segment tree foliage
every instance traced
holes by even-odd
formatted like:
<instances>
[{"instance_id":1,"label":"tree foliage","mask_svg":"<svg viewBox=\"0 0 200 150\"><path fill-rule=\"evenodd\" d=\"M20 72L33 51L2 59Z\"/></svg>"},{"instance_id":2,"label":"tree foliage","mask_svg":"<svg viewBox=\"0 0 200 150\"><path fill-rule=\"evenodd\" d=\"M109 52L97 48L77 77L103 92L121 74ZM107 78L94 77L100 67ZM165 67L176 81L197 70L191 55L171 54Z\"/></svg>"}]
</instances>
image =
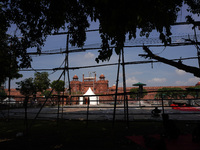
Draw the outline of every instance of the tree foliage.
<instances>
[{"instance_id":1,"label":"tree foliage","mask_svg":"<svg viewBox=\"0 0 200 150\"><path fill-rule=\"evenodd\" d=\"M43 72L39 73L41 72L37 72L33 75L35 76L34 81L35 87L36 85L36 90L40 92L42 92L49 88L50 82L49 78L47 77L49 76L47 72Z\"/></svg>"},{"instance_id":2,"label":"tree foliage","mask_svg":"<svg viewBox=\"0 0 200 150\"><path fill-rule=\"evenodd\" d=\"M0 67L1 76L0 77L0 82L4 82L5 80L10 74L8 74L10 57L11 55L15 62L16 68L13 73L17 73L19 68L27 68L31 66L32 59L27 53L27 48L37 47L38 54L40 52L48 35L52 34L60 29L64 29L67 28L69 32L72 32L70 42L72 45L76 45L80 47L84 45L86 38L85 30L89 25L87 18L88 15L85 12L84 6L78 1L74 0L70 1L66 0L55 1L41 0L37 1L27 0L6 0L0 2L0 17L1 22L0 27L0 60L6 64L0 63L4 67ZM21 39L17 37L16 34L12 35L7 35L7 31L11 26L16 25L17 29L15 30L20 32ZM12 55L10 53L15 53Z\"/></svg>"},{"instance_id":3,"label":"tree foliage","mask_svg":"<svg viewBox=\"0 0 200 150\"><path fill-rule=\"evenodd\" d=\"M4 89L0 89L0 100L4 99L7 95L7 94Z\"/></svg>"},{"instance_id":4,"label":"tree foliage","mask_svg":"<svg viewBox=\"0 0 200 150\"><path fill-rule=\"evenodd\" d=\"M33 78L29 78L25 79L23 81L17 82L15 83L19 85L18 86L17 90L19 90L22 95L26 96L30 96L36 93L36 87L33 81Z\"/></svg>"},{"instance_id":5,"label":"tree foliage","mask_svg":"<svg viewBox=\"0 0 200 150\"><path fill-rule=\"evenodd\" d=\"M22 75L18 73L18 61L17 59L19 55L19 53L15 52L18 50L14 50L14 46L12 45L11 45L10 41L11 37L7 34L6 33L7 29L8 31L9 24L6 18L6 13L2 10L2 6L0 3L0 22L1 20L0 27L0 84L4 83L7 77L11 78L9 79L18 78L22 76Z\"/></svg>"},{"instance_id":6,"label":"tree foliage","mask_svg":"<svg viewBox=\"0 0 200 150\"><path fill-rule=\"evenodd\" d=\"M193 87L189 87L185 90L184 90L181 88L177 87L173 88L169 88L165 87L158 90L158 92L155 96L155 98L159 98L172 99L183 99L189 95L193 97L194 98L198 98L200 95L200 86L197 86Z\"/></svg>"},{"instance_id":7,"label":"tree foliage","mask_svg":"<svg viewBox=\"0 0 200 150\"><path fill-rule=\"evenodd\" d=\"M48 89L50 84L50 80L48 78L48 73L46 72L38 72L34 74L34 79L32 78L28 78L21 81L20 82L16 82L17 85L18 83L18 88L16 89L21 91L19 92L23 95L28 96L38 93L36 92L42 92L42 93L47 89Z\"/></svg>"},{"instance_id":8,"label":"tree foliage","mask_svg":"<svg viewBox=\"0 0 200 150\"><path fill-rule=\"evenodd\" d=\"M190 95L194 98L196 98L200 97L200 86L196 86L194 87L188 87L187 90L188 95Z\"/></svg>"},{"instance_id":9,"label":"tree foliage","mask_svg":"<svg viewBox=\"0 0 200 150\"><path fill-rule=\"evenodd\" d=\"M185 3L189 6L188 11L192 13L200 15L200 4L198 0L185 0Z\"/></svg>"},{"instance_id":10,"label":"tree foliage","mask_svg":"<svg viewBox=\"0 0 200 150\"><path fill-rule=\"evenodd\" d=\"M158 89L157 95L156 93L155 98L159 98L170 99L180 99L185 98L188 94L186 91L181 88L177 87L169 88L171 87L164 87L160 89Z\"/></svg>"},{"instance_id":11,"label":"tree foliage","mask_svg":"<svg viewBox=\"0 0 200 150\"><path fill-rule=\"evenodd\" d=\"M164 1L156 0L144 0L136 1L120 0L116 1L112 0L108 1L106 0L100 1L96 1L90 0L88 3L93 5L94 10L92 14L94 18L99 20L100 24L100 32L102 40L102 50L100 50L100 56L96 59L103 61L109 59L112 54L108 43L110 41L112 45L116 46L115 51L118 55L123 46L125 41L127 33L129 38L129 39L136 38L136 30L139 29L141 30L140 35L148 37L151 31L155 29L160 33L160 39L165 43L170 42L170 38L171 33L170 29L170 25L174 23L177 18L177 14L180 9L182 5L182 0L175 0L177 1L169 0L162 0ZM101 56L107 51L106 55Z\"/></svg>"},{"instance_id":12,"label":"tree foliage","mask_svg":"<svg viewBox=\"0 0 200 150\"><path fill-rule=\"evenodd\" d=\"M1 19L0 30L0 57L5 56L1 61L6 63L5 68L1 68L1 74L0 78L3 82L8 75L6 71L10 66L6 57L13 56L12 60L16 66L14 70L16 74L18 68L25 68L31 66L31 58L27 53L27 49L33 47L37 48L39 54L48 35L51 35L61 29L67 30L70 34L70 43L79 47L83 46L86 39L86 30L90 25L90 21L100 21L99 30L102 41L101 50L99 50L99 55L96 59L97 62L102 61L109 60L114 51L109 45L116 46L115 51L118 55L124 44L126 36L128 35L129 39L135 38L137 29L141 30L140 35L148 37L152 30L157 30L160 34L160 38L165 45L171 42L170 37L171 33L170 26L176 21L179 10L184 1L189 7L188 11L193 13L200 14L200 8L197 0L142 0L138 1L120 0L61 0L57 1L53 0L5 0L0 2L0 15ZM22 38L17 38L16 34L8 36L7 32L11 25L16 25L17 30Z\"/></svg>"},{"instance_id":13,"label":"tree foliage","mask_svg":"<svg viewBox=\"0 0 200 150\"><path fill-rule=\"evenodd\" d=\"M136 99L139 94L138 95L139 91L139 88L132 88L131 90L130 88L131 95L130 93L130 98ZM147 96L147 90L145 89L143 89L143 93L141 95L140 93L140 98L143 98L146 94Z\"/></svg>"},{"instance_id":14,"label":"tree foliage","mask_svg":"<svg viewBox=\"0 0 200 150\"><path fill-rule=\"evenodd\" d=\"M51 88L55 89L55 91L59 94L61 94L59 93L63 91L65 87L63 86L65 85L64 81L60 80L58 81L56 80L54 81L50 84Z\"/></svg>"},{"instance_id":15,"label":"tree foliage","mask_svg":"<svg viewBox=\"0 0 200 150\"><path fill-rule=\"evenodd\" d=\"M46 97L49 96L53 95L51 93L51 91L47 90L46 90L42 92L42 95Z\"/></svg>"}]
</instances>

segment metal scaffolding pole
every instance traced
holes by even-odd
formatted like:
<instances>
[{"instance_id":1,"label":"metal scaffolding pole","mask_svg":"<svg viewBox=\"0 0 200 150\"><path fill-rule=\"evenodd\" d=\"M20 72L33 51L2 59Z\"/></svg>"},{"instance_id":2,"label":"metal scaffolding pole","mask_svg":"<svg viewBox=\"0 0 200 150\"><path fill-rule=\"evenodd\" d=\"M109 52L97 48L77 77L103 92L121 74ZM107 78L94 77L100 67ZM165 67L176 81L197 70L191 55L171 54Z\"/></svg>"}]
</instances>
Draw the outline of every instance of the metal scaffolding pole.
<instances>
[{"instance_id":1,"label":"metal scaffolding pole","mask_svg":"<svg viewBox=\"0 0 200 150\"><path fill-rule=\"evenodd\" d=\"M124 120L126 121L127 125L128 128L129 126L129 120L128 105L128 101L126 93L126 78L125 71L124 56L124 50L122 47L122 64L123 78L123 88L124 96L123 94L124 98Z\"/></svg>"},{"instance_id":2,"label":"metal scaffolding pole","mask_svg":"<svg viewBox=\"0 0 200 150\"><path fill-rule=\"evenodd\" d=\"M66 79L66 70L64 70L64 88L63 88L63 97L62 97L62 115L61 115L61 118L63 118L64 94L65 93L65 86L66 85L65 82L66 80L65 79ZM68 51L68 46L69 46L69 34L67 34L67 40L66 40L66 51ZM69 56L67 55L68 53L65 54L65 62L64 62L64 68L66 68L67 62L68 61L68 58L67 57ZM68 76L69 77L69 76ZM69 78L68 79L69 79Z\"/></svg>"},{"instance_id":3,"label":"metal scaffolding pole","mask_svg":"<svg viewBox=\"0 0 200 150\"><path fill-rule=\"evenodd\" d=\"M112 127L114 128L115 119L116 111L117 98L118 88L119 74L120 67L120 63L121 59L120 60L121 56L121 52L119 55L118 61L118 65L117 76L116 83L115 96L114 105L113 118L113 122Z\"/></svg>"},{"instance_id":4,"label":"metal scaffolding pole","mask_svg":"<svg viewBox=\"0 0 200 150\"><path fill-rule=\"evenodd\" d=\"M66 52L66 59L65 57L66 61L67 68L65 65L65 69L67 69L68 82L69 88L69 95L71 95L71 89L70 82L69 69L69 47L68 49L69 43L68 45L69 41L69 33L67 36Z\"/></svg>"},{"instance_id":5,"label":"metal scaffolding pole","mask_svg":"<svg viewBox=\"0 0 200 150\"><path fill-rule=\"evenodd\" d=\"M49 98L50 97L51 97L52 92L53 94L54 89L53 87L47 97L45 97L46 99L41 106L38 112L32 121L32 123L31 123L29 128L31 128L35 121L38 117L39 115L46 103ZM56 82L58 82L61 78L64 72L65 71L63 71L60 76Z\"/></svg>"},{"instance_id":6,"label":"metal scaffolding pole","mask_svg":"<svg viewBox=\"0 0 200 150\"><path fill-rule=\"evenodd\" d=\"M199 69L200 67L200 49L198 45L198 43L196 31L195 26L194 27L194 31L195 41L195 45L197 49L197 53L198 59Z\"/></svg>"}]
</instances>

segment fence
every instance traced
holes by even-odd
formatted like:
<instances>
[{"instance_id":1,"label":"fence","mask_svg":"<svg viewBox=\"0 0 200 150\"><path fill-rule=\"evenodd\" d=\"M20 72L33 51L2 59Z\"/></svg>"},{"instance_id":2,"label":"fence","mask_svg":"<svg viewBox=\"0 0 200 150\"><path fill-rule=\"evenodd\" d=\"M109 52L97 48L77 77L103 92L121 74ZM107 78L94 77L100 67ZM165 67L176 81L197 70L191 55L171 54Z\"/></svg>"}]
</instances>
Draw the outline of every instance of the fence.
<instances>
[{"instance_id":1,"label":"fence","mask_svg":"<svg viewBox=\"0 0 200 150\"><path fill-rule=\"evenodd\" d=\"M35 97L37 98L30 97L27 106L27 113L28 119L57 119L80 120L124 120L128 121L141 120L162 120L161 114L168 114L170 119L189 120L198 120L200 115L200 101L198 98L188 99L163 99L165 98L157 99L146 99L146 100L138 98L136 99L126 99L128 103L124 103L124 93L118 93L115 100L115 94L95 95L99 99L91 99L91 96L76 95L72 96L61 96L55 95L48 98L42 97ZM13 118L25 118L25 110L24 97L12 97L11 101L1 101L0 108L0 119ZM159 116L153 116L152 111L156 106L161 112ZM84 102L80 103L80 98L83 96ZM127 97L130 97L130 93L127 93ZM91 105L95 101L97 105ZM43 108L44 102L45 104Z\"/></svg>"}]
</instances>

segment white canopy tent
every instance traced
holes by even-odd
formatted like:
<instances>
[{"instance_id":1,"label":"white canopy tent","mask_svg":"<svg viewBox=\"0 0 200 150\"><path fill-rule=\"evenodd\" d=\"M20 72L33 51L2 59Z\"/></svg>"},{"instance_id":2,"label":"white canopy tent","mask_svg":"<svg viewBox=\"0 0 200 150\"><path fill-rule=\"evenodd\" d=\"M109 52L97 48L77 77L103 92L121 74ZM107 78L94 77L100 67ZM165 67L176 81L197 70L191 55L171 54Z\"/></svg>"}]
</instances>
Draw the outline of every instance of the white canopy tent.
<instances>
[{"instance_id":1,"label":"white canopy tent","mask_svg":"<svg viewBox=\"0 0 200 150\"><path fill-rule=\"evenodd\" d=\"M99 103L99 97L97 96L92 96L95 95L93 91L92 91L90 87L89 88L85 94L84 93L83 97L79 97L79 105L88 104L89 103L91 105L98 105Z\"/></svg>"},{"instance_id":2,"label":"white canopy tent","mask_svg":"<svg viewBox=\"0 0 200 150\"><path fill-rule=\"evenodd\" d=\"M10 98L8 97L4 99L2 103L5 104L16 104L16 100L14 98Z\"/></svg>"}]
</instances>

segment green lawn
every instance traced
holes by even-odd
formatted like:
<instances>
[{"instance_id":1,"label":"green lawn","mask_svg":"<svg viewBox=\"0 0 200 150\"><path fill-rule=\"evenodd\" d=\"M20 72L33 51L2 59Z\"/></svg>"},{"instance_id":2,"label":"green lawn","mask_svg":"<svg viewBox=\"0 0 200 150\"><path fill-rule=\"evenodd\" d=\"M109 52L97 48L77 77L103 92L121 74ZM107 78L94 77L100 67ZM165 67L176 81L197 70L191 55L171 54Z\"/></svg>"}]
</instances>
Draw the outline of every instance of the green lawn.
<instances>
[{"instance_id":1,"label":"green lawn","mask_svg":"<svg viewBox=\"0 0 200 150\"><path fill-rule=\"evenodd\" d=\"M25 131L25 126L23 120L12 120L8 121L0 121L0 146L3 150L8 149L23 149L32 150L43 149L78 149L82 148L93 149L142 149L141 147L130 141L125 136L138 135L160 134L164 131L163 127L162 122L143 121L131 122L129 124L129 128L127 128L125 122L116 122L114 128L112 128L112 122L106 121L89 121L88 124L84 121L40 121L36 120L36 121L29 131L28 135L22 136L16 136L17 134L20 135L19 133ZM180 121L175 123L181 131L181 134L191 133L195 125L196 124L192 122ZM30 125L31 120L29 120Z\"/></svg>"}]
</instances>

